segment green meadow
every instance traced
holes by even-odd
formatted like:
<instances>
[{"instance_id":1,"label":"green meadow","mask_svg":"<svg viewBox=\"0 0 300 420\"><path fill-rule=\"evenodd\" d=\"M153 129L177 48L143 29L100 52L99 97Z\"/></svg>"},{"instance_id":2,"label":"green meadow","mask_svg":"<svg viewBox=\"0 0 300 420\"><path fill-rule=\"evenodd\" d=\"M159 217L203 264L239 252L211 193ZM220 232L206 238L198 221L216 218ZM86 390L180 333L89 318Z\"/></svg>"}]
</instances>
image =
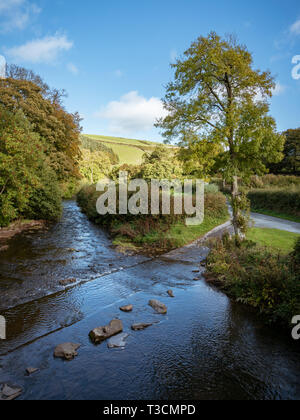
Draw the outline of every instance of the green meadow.
<instances>
[{"instance_id":1,"label":"green meadow","mask_svg":"<svg viewBox=\"0 0 300 420\"><path fill-rule=\"evenodd\" d=\"M143 158L142 160L143 156L146 152L151 153L159 143L144 140L130 139L118 137L113 137L97 135L90 135L88 134L84 136L92 139L104 144L109 147L118 155L120 160L120 164L129 164L138 165L142 164Z\"/></svg>"}]
</instances>

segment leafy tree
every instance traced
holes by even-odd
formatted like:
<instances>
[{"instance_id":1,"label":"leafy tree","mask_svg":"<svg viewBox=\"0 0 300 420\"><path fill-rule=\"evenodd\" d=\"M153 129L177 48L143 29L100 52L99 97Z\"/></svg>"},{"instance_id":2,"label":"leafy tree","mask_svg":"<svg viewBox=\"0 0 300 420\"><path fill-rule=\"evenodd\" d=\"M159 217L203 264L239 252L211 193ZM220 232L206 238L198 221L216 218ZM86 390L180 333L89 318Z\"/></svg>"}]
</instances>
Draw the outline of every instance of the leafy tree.
<instances>
[{"instance_id":1,"label":"leafy tree","mask_svg":"<svg viewBox=\"0 0 300 420\"><path fill-rule=\"evenodd\" d=\"M141 177L141 165L124 164L119 166L115 166L111 171L109 175L109 177L113 180L118 181L120 172L127 172L128 174L128 179L136 179Z\"/></svg>"},{"instance_id":2,"label":"leafy tree","mask_svg":"<svg viewBox=\"0 0 300 420\"><path fill-rule=\"evenodd\" d=\"M180 162L178 162L176 155L173 151L162 145L158 145L152 152L151 154L144 154L143 160L144 159L139 176L146 180L157 179L161 180L164 179L170 180L182 177L182 168Z\"/></svg>"},{"instance_id":3,"label":"leafy tree","mask_svg":"<svg viewBox=\"0 0 300 420\"><path fill-rule=\"evenodd\" d=\"M191 132L186 134L182 143L183 148L182 146L179 150L178 157L183 163L183 169L185 174L199 177L203 178L207 177L208 174L212 172L215 167L218 157L222 149L220 145L212 141L205 139L200 138L197 134Z\"/></svg>"},{"instance_id":4,"label":"leafy tree","mask_svg":"<svg viewBox=\"0 0 300 420\"><path fill-rule=\"evenodd\" d=\"M106 153L99 151L92 152L86 149L82 149L82 159L80 163L80 171L83 176L87 179L89 179L92 184L98 181L109 174L111 166L110 158Z\"/></svg>"},{"instance_id":5,"label":"leafy tree","mask_svg":"<svg viewBox=\"0 0 300 420\"><path fill-rule=\"evenodd\" d=\"M151 164L156 163L160 161L166 161L170 159L171 155L170 150L163 145L157 145L153 151L149 154L145 153L143 156L143 163L146 164Z\"/></svg>"},{"instance_id":6,"label":"leafy tree","mask_svg":"<svg viewBox=\"0 0 300 420\"><path fill-rule=\"evenodd\" d=\"M112 165L118 165L120 160L117 154L109 147L104 144L101 141L82 135L80 137L82 148L90 150L91 152L100 151L106 153L108 156Z\"/></svg>"},{"instance_id":7,"label":"leafy tree","mask_svg":"<svg viewBox=\"0 0 300 420\"><path fill-rule=\"evenodd\" d=\"M0 105L0 226L6 226L13 220L20 216L49 219L53 219L59 216L61 208L60 203L61 199L56 176L53 170L51 170L48 164L46 155L44 153L45 145L38 134L33 132L33 128L20 110L13 114ZM45 202L49 202L47 212L41 210ZM50 181L51 185L47 185Z\"/></svg>"},{"instance_id":8,"label":"leafy tree","mask_svg":"<svg viewBox=\"0 0 300 420\"><path fill-rule=\"evenodd\" d=\"M284 150L284 159L280 163L276 164L270 165L270 171L276 174L287 174L300 175L300 128L296 129L290 129L283 133L286 138L286 142Z\"/></svg>"},{"instance_id":9,"label":"leafy tree","mask_svg":"<svg viewBox=\"0 0 300 420\"><path fill-rule=\"evenodd\" d=\"M180 139L182 143L187 145L187 135L193 134L193 138L199 142L219 146L222 150L219 159L225 176L232 188L233 224L236 235L242 236L247 226L243 211L248 208L247 198L240 193L238 185L238 178L246 179L252 174L262 174L267 171L266 162L279 162L282 158L282 152L285 139L276 132L276 125L274 119L268 115L269 107L267 99L272 96L272 90L275 85L274 80L270 73L253 69L253 61L252 56L245 46L239 45L233 37L223 40L216 33L212 32L206 37L199 37L176 63L171 66L176 69L174 81L168 84L164 104L168 114L165 118L160 120L156 125L162 128L167 141L175 138ZM199 149L199 160L205 159L205 146L202 157Z\"/></svg>"},{"instance_id":10,"label":"leafy tree","mask_svg":"<svg viewBox=\"0 0 300 420\"><path fill-rule=\"evenodd\" d=\"M60 182L73 177L79 177L80 141L79 142L80 124L80 118L77 113L73 114L67 113L61 104L61 94L57 91L49 91L38 78L34 82L26 79L31 77L27 75L20 79L9 78L0 80L0 103L12 112L21 111L31 124L33 129L45 142L46 147L45 152L50 159L49 162L51 166L55 171Z\"/></svg>"}]
</instances>

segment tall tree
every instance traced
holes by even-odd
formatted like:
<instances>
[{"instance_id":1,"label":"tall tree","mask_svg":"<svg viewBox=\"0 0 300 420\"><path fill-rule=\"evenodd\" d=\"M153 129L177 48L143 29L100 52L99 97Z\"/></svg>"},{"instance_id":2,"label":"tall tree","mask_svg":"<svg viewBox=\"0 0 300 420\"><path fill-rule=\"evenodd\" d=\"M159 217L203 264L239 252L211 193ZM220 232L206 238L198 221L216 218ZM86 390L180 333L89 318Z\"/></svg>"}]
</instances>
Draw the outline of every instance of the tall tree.
<instances>
[{"instance_id":1,"label":"tall tree","mask_svg":"<svg viewBox=\"0 0 300 420\"><path fill-rule=\"evenodd\" d=\"M284 150L284 159L280 163L276 164L270 165L270 171L274 173L288 174L299 175L300 173L300 128L296 129L290 129L283 133L286 138L286 142Z\"/></svg>"},{"instance_id":2,"label":"tall tree","mask_svg":"<svg viewBox=\"0 0 300 420\"><path fill-rule=\"evenodd\" d=\"M32 126L34 131L45 141L46 147L46 153L50 158L50 164L57 174L59 181L65 181L73 177L79 177L80 142L79 135L81 130L80 125L80 118L77 113L73 114L67 113L61 103L61 94L58 90L50 91L44 83L36 76L32 72L21 72L15 74L20 79L8 78L0 80L0 104L4 106L8 111L15 112L21 110Z\"/></svg>"},{"instance_id":3,"label":"tall tree","mask_svg":"<svg viewBox=\"0 0 300 420\"><path fill-rule=\"evenodd\" d=\"M20 110L13 113L9 111L0 104L0 227L5 226L18 217L34 218L51 220L59 217L61 210L61 196L56 176L53 170L49 167L48 158L44 153L45 145L38 134L34 132L32 126Z\"/></svg>"},{"instance_id":4,"label":"tall tree","mask_svg":"<svg viewBox=\"0 0 300 420\"><path fill-rule=\"evenodd\" d=\"M252 56L245 46L238 44L233 36L223 39L213 32L206 37L199 37L176 63L171 66L175 69L175 76L174 81L168 84L164 104L168 114L165 118L158 121L157 126L161 127L166 140L181 139L181 144L189 146L191 139L195 148L195 138L198 143L206 142L206 147L202 148L204 154L200 156L201 146L197 151L200 160L207 159L205 152L210 143L212 156L215 145L220 146L222 152L219 156L219 160L227 181L231 183L232 191L233 224L236 235L242 236L247 227L247 220L243 213L247 208L247 198L239 191L238 178L246 179L252 174L263 174L266 170L266 162L276 162L281 161L285 138L276 132L276 124L273 118L268 114L269 110L268 98L272 97L272 90L275 86L274 80L269 71L263 72L253 69L253 60Z\"/></svg>"}]
</instances>

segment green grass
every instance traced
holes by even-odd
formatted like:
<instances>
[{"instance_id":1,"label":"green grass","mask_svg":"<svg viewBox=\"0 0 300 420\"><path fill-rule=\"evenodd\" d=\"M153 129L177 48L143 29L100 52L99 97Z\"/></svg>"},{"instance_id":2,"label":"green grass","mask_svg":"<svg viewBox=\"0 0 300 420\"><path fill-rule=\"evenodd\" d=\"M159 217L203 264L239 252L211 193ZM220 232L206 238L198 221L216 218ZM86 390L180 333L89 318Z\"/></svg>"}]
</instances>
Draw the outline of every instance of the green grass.
<instances>
[{"instance_id":1,"label":"green grass","mask_svg":"<svg viewBox=\"0 0 300 420\"><path fill-rule=\"evenodd\" d=\"M202 237L213 229L229 220L229 216L228 216L218 218L206 217L201 225L197 226L187 226L182 222L172 225L169 231L163 234L164 239L169 240L172 245L172 248L179 248L192 242ZM137 235L134 241L136 248L146 246L157 243L162 238L162 232L158 230L159 231L153 231L144 235ZM126 249L134 246L131 241L124 237L118 236L113 241L114 245L119 246Z\"/></svg>"},{"instance_id":2,"label":"green grass","mask_svg":"<svg viewBox=\"0 0 300 420\"><path fill-rule=\"evenodd\" d=\"M131 145L136 146L155 146L159 142L155 142L143 140L131 139L120 137L103 136L99 135L94 135L86 134L87 137L107 143L119 143Z\"/></svg>"},{"instance_id":3,"label":"green grass","mask_svg":"<svg viewBox=\"0 0 300 420\"><path fill-rule=\"evenodd\" d=\"M143 160L143 156L146 152L137 147L132 147L130 146L111 143L109 146L118 156L120 160L120 164L127 164L138 165L142 164Z\"/></svg>"},{"instance_id":4,"label":"green grass","mask_svg":"<svg viewBox=\"0 0 300 420\"><path fill-rule=\"evenodd\" d=\"M138 165L142 163L142 158L145 153L150 153L154 150L157 145L162 143L148 141L144 140L130 139L117 137L113 137L97 135L90 135L86 134L85 136L98 141L109 147L118 155L120 160L120 164L129 164Z\"/></svg>"},{"instance_id":5,"label":"green grass","mask_svg":"<svg viewBox=\"0 0 300 420\"><path fill-rule=\"evenodd\" d=\"M293 233L279 230L275 229L261 228L254 228L250 229L247 235L247 238L259 244L260 245L268 247L277 252L282 252L280 253L288 254L292 252L294 248L296 240L300 238L300 234Z\"/></svg>"},{"instance_id":6,"label":"green grass","mask_svg":"<svg viewBox=\"0 0 300 420\"><path fill-rule=\"evenodd\" d=\"M290 215L282 213L277 213L279 212L264 209L260 209L258 210L250 210L254 213L258 213L263 214L270 216L275 217L282 219L288 220L294 222L300 223L300 217Z\"/></svg>"}]
</instances>

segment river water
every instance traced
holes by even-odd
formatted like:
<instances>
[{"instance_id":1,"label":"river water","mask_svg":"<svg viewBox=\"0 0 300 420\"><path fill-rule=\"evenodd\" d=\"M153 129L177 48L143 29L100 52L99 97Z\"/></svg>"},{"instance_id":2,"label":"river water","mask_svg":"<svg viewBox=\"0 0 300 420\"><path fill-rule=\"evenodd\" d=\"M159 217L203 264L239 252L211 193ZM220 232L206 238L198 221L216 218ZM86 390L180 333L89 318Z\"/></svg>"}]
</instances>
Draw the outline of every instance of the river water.
<instances>
[{"instance_id":1,"label":"river water","mask_svg":"<svg viewBox=\"0 0 300 420\"><path fill-rule=\"evenodd\" d=\"M62 220L45 231L27 233L12 239L9 250L0 253L0 314L7 319L7 340L0 342L0 383L17 384L23 388L21 399L277 399L300 399L300 343L292 340L288 333L264 325L251 310L233 302L222 293L206 284L204 280L195 281L195 270L208 251L203 248L188 248L168 256L152 259L142 256L124 256L113 249L106 233L88 221L73 201L65 201ZM121 318L124 324L124 331L130 333L124 350L109 350L106 343L96 347L90 342L88 334L91 329L106 324L113 318ZM54 346L66 342L81 343L78 357L69 363L53 358ZM168 307L168 315L156 315L148 305L149 298L163 301ZM154 322L153 326L143 332L132 332L130 326L136 322ZM66 288L59 285L59 281L74 277L78 283ZM132 303L135 309L130 314L121 313L118 307ZM28 378L24 373L28 366L39 368L38 372ZM176 296L173 300L165 293L171 288Z\"/></svg>"}]
</instances>

